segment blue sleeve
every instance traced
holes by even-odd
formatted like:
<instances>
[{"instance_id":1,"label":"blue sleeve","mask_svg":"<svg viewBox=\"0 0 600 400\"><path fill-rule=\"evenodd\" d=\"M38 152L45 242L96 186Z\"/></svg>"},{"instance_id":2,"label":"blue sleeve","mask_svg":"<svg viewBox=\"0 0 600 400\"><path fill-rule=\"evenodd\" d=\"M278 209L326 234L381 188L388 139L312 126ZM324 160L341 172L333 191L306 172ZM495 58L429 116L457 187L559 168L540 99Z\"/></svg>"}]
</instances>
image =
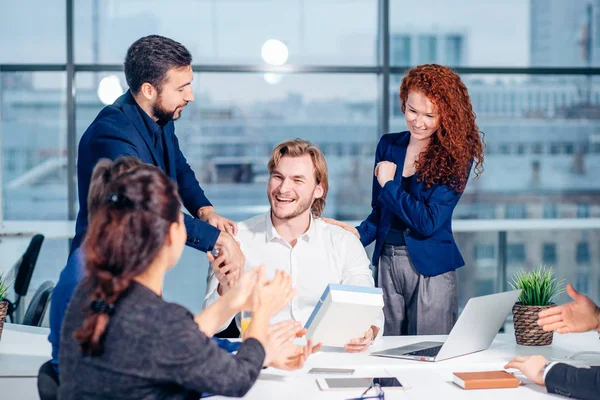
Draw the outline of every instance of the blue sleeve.
<instances>
[{"instance_id":1,"label":"blue sleeve","mask_svg":"<svg viewBox=\"0 0 600 400\"><path fill-rule=\"evenodd\" d=\"M72 296L78 284L82 279L85 273L85 258L81 248L77 248L70 256L65 267L62 271L52 294L52 300L50 304L50 313L49 317L50 331L48 339L52 345L52 363L57 371L61 328L64 317Z\"/></svg>"},{"instance_id":2,"label":"blue sleeve","mask_svg":"<svg viewBox=\"0 0 600 400\"><path fill-rule=\"evenodd\" d=\"M229 353L232 353L238 350L241 344L241 342L233 342L227 339L223 339L215 337L211 338L216 342L219 347L223 349Z\"/></svg>"},{"instance_id":3,"label":"blue sleeve","mask_svg":"<svg viewBox=\"0 0 600 400\"><path fill-rule=\"evenodd\" d=\"M197 216L199 208L206 206L212 206L212 205L205 195L203 190L198 182L194 173L180 149L179 143L176 135L173 135L174 141L175 162L177 182L179 187L179 193L183 203L186 208L193 216Z\"/></svg>"},{"instance_id":4,"label":"blue sleeve","mask_svg":"<svg viewBox=\"0 0 600 400\"><path fill-rule=\"evenodd\" d=\"M376 201L379 195L381 189L376 177L373 174L372 195L372 203L371 201L372 210L370 214L357 228L360 235L360 239L363 246L367 246L375 240L377 236L377 231L381 216L381 210L380 206ZM381 136L381 138L377 146L374 167L383 159L387 146L387 135Z\"/></svg>"},{"instance_id":5,"label":"blue sleeve","mask_svg":"<svg viewBox=\"0 0 600 400\"><path fill-rule=\"evenodd\" d=\"M220 234L220 230L217 228L199 219L184 213L184 222L187 232L187 238L186 245L204 252L212 251Z\"/></svg>"},{"instance_id":6,"label":"blue sleeve","mask_svg":"<svg viewBox=\"0 0 600 400\"><path fill-rule=\"evenodd\" d=\"M395 181L389 181L382 188L376 201L381 206L389 210L406 224L410 229L419 233L425 236L431 236L451 217L454 209L462 194L457 192L445 185L439 185L433 188L433 192L427 201L421 201L412 196L408 193Z\"/></svg>"},{"instance_id":7,"label":"blue sleeve","mask_svg":"<svg viewBox=\"0 0 600 400\"><path fill-rule=\"evenodd\" d=\"M545 383L548 393L556 394L577 399L591 400L600 398L600 367L597 366L589 368L579 368L566 364L560 363L553 366L548 372L545 379Z\"/></svg>"}]
</instances>

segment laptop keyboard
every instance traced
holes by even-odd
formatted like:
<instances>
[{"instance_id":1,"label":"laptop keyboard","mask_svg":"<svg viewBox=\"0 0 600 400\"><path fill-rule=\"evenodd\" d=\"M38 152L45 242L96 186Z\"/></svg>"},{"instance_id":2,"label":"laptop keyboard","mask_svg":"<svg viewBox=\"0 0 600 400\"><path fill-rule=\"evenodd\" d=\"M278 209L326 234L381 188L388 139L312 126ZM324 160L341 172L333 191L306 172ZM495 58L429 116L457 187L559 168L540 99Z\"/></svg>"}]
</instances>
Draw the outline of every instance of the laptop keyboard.
<instances>
[{"instance_id":1,"label":"laptop keyboard","mask_svg":"<svg viewBox=\"0 0 600 400\"><path fill-rule=\"evenodd\" d=\"M436 357L439 352L442 346L442 345L438 346L432 347L429 348L416 351L413 352L405 353L405 355L415 356L426 357Z\"/></svg>"}]
</instances>

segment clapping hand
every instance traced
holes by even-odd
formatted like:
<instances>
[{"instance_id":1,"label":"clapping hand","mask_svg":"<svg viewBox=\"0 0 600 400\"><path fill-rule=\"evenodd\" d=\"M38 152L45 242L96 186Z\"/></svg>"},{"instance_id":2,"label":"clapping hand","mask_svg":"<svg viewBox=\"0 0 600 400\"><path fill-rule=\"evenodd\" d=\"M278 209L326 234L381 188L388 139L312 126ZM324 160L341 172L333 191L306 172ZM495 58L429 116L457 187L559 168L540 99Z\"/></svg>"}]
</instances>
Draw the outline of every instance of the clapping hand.
<instances>
[{"instance_id":1,"label":"clapping hand","mask_svg":"<svg viewBox=\"0 0 600 400\"><path fill-rule=\"evenodd\" d=\"M288 321L284 321L273 325L269 328L267 345L266 347L268 366L284 370L294 370L302 368L308 357L320 349L321 344L313 346L310 339L305 346L298 346L293 343L293 339L306 335L306 329L302 329L300 322Z\"/></svg>"}]
</instances>

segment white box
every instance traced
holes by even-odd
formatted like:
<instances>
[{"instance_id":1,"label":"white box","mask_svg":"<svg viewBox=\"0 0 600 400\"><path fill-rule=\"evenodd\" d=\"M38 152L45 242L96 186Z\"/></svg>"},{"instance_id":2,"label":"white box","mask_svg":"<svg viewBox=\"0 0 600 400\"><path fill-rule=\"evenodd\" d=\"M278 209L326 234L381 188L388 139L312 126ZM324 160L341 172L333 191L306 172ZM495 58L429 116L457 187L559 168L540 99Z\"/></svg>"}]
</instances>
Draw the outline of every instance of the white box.
<instances>
[{"instance_id":1,"label":"white box","mask_svg":"<svg viewBox=\"0 0 600 400\"><path fill-rule=\"evenodd\" d=\"M351 339L363 337L366 332L380 314L384 304L383 300L382 289L372 287L336 284L329 284L319 300L305 326L308 331L307 338L312 339L314 344L321 342L328 346L345 346Z\"/></svg>"}]
</instances>

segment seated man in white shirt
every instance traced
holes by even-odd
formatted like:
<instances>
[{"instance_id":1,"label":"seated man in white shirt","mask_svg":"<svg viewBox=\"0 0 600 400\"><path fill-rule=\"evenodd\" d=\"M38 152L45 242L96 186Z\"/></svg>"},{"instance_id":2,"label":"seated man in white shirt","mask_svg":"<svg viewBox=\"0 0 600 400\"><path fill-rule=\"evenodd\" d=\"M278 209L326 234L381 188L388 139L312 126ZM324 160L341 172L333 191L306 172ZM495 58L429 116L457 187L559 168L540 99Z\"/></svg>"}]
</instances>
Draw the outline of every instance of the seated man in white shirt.
<instances>
[{"instance_id":1,"label":"seated man in white shirt","mask_svg":"<svg viewBox=\"0 0 600 400\"><path fill-rule=\"evenodd\" d=\"M237 239L245 256L245 270L265 263L268 279L278 268L291 275L296 292L291 302L278 314L273 317L272 323L292 319L305 324L326 287L329 283L374 286L369 259L360 241L352 234L337 226L325 223L321 218L328 189L327 165L324 156L318 147L308 141L296 139L280 143L273 152L268 165L270 177L268 182L267 193L271 208L269 212L242 222L238 225ZM213 269L209 273L204 308L216 301L236 277L219 267L222 259L218 258L210 264ZM361 338L352 339L344 348L350 352L359 352L367 349L380 332L383 325L383 312Z\"/></svg>"}]
</instances>

